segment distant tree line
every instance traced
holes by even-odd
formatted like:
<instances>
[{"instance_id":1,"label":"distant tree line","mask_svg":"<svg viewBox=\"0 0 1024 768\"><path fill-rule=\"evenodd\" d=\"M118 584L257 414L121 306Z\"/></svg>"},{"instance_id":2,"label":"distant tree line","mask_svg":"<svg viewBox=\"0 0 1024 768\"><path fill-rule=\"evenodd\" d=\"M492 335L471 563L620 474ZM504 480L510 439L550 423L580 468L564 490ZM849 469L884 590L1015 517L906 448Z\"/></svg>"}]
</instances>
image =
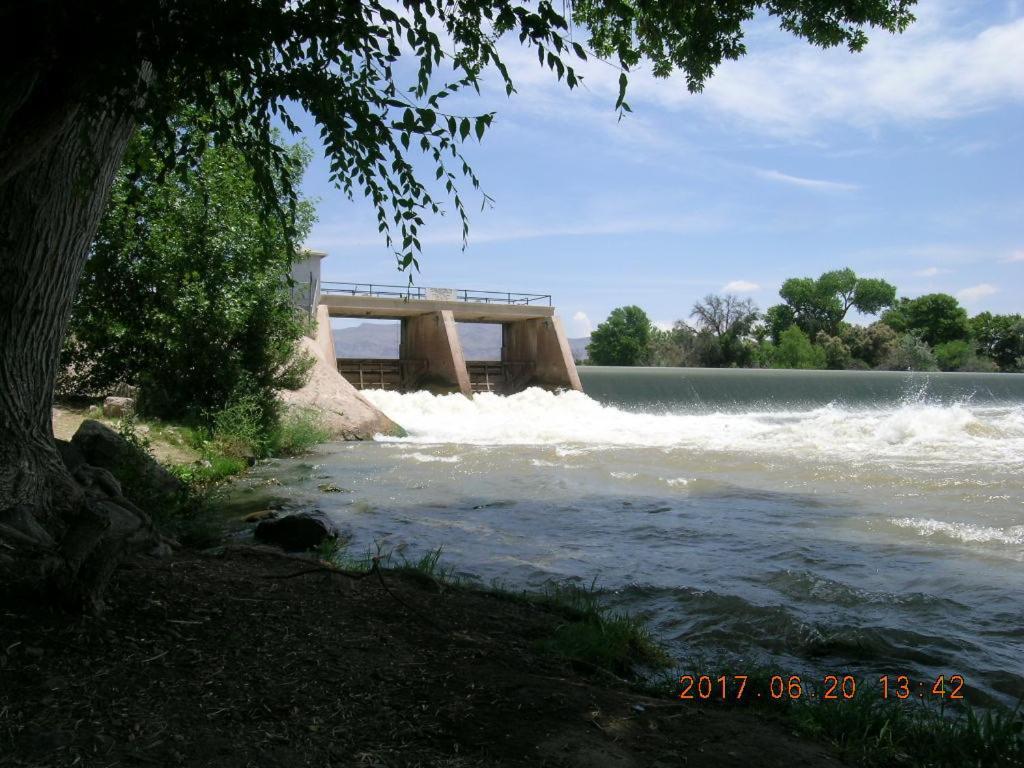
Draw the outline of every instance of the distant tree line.
<instances>
[{"instance_id":1,"label":"distant tree line","mask_svg":"<svg viewBox=\"0 0 1024 768\"><path fill-rule=\"evenodd\" d=\"M1024 318L1020 314L996 315L986 311L971 317L954 296L937 292L914 298L897 297L897 288L884 280L859 277L849 268L824 273L820 277L786 279L779 292L782 302L761 312L752 300L732 295L708 295L694 304L687 320L677 320L671 329L656 328L642 309L636 306L619 307L593 332L588 349L589 362L596 365L792 368L849 370L982 371L1024 372ZM879 316L869 326L852 323L846 319L852 309L863 316Z\"/></svg>"}]
</instances>

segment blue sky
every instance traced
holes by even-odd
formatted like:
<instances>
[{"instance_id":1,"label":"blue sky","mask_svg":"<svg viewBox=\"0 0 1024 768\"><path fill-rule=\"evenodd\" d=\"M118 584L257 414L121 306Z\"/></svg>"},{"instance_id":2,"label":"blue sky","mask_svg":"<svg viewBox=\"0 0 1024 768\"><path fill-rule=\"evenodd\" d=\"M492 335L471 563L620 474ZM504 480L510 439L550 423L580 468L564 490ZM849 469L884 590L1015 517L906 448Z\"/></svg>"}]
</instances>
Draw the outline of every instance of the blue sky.
<instances>
[{"instance_id":1,"label":"blue sky","mask_svg":"<svg viewBox=\"0 0 1024 768\"><path fill-rule=\"evenodd\" d=\"M639 304L660 324L687 318L694 300L712 291L750 295L763 309L776 302L781 281L848 265L861 274L885 277L907 297L938 290L957 294L970 311L1024 312L1024 2L921 0L915 25L899 38L876 32L863 54L815 49L760 20L749 29L747 57L722 66L700 95L689 95L680 79L659 80L634 72L628 98L634 112L620 123L613 110L618 72L597 61L583 66L584 88L571 92L511 41L503 50L519 92L508 99L497 85L459 104L468 112L497 111L494 128L466 150L495 206L483 211L469 192L472 220L469 246L464 250L454 214L429 220L416 284L551 293L572 337L585 334L618 305ZM306 244L328 252L324 279L403 283L377 231L372 208L362 200L351 202L329 184L325 163L318 156L306 177L305 192L319 199L319 221Z\"/></svg>"}]
</instances>

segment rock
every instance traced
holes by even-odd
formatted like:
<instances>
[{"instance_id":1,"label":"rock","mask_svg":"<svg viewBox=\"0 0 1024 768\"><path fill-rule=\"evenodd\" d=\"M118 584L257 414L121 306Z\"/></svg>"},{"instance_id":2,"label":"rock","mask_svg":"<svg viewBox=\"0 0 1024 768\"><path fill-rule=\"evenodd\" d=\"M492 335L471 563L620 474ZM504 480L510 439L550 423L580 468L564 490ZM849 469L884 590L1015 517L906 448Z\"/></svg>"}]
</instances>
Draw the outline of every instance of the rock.
<instances>
[{"instance_id":1,"label":"rock","mask_svg":"<svg viewBox=\"0 0 1024 768\"><path fill-rule=\"evenodd\" d=\"M241 518L243 522L252 523L275 518L278 514L272 510L267 509L267 510L254 511L246 515Z\"/></svg>"},{"instance_id":2,"label":"rock","mask_svg":"<svg viewBox=\"0 0 1024 768\"><path fill-rule=\"evenodd\" d=\"M300 341L301 348L315 359L308 383L299 390L280 392L281 398L287 405L314 409L320 413L323 425L333 437L348 440L370 440L377 434L393 436L405 436L405 431L362 396L356 388L338 373L336 360L327 361L314 340L304 337Z\"/></svg>"},{"instance_id":3,"label":"rock","mask_svg":"<svg viewBox=\"0 0 1024 768\"><path fill-rule=\"evenodd\" d=\"M86 463L85 458L79 448L72 443L66 440L56 439L55 442L63 463L69 472L73 474L81 466Z\"/></svg>"},{"instance_id":4,"label":"rock","mask_svg":"<svg viewBox=\"0 0 1024 768\"><path fill-rule=\"evenodd\" d=\"M322 512L303 512L275 519L265 520L259 523L255 531L256 538L263 542L276 545L287 551L304 551L318 547L325 539L340 537L340 532L336 525Z\"/></svg>"},{"instance_id":5,"label":"rock","mask_svg":"<svg viewBox=\"0 0 1024 768\"><path fill-rule=\"evenodd\" d=\"M145 506L147 499L157 496L182 494L185 490L184 484L144 451L129 442L109 427L95 420L85 420L73 437L71 443L87 464L108 470L121 484L127 497L136 503Z\"/></svg>"},{"instance_id":6,"label":"rock","mask_svg":"<svg viewBox=\"0 0 1024 768\"><path fill-rule=\"evenodd\" d=\"M318 489L323 493L349 493L350 491L342 488L332 483L323 483L318 485Z\"/></svg>"},{"instance_id":7,"label":"rock","mask_svg":"<svg viewBox=\"0 0 1024 768\"><path fill-rule=\"evenodd\" d=\"M134 413L135 407L135 402L133 398L127 397L110 396L104 399L103 408L103 415L109 418L121 418Z\"/></svg>"},{"instance_id":8,"label":"rock","mask_svg":"<svg viewBox=\"0 0 1024 768\"><path fill-rule=\"evenodd\" d=\"M74 478L85 488L95 488L102 494L118 499L124 495L121 485L115 476L107 469L82 463L73 473Z\"/></svg>"}]
</instances>

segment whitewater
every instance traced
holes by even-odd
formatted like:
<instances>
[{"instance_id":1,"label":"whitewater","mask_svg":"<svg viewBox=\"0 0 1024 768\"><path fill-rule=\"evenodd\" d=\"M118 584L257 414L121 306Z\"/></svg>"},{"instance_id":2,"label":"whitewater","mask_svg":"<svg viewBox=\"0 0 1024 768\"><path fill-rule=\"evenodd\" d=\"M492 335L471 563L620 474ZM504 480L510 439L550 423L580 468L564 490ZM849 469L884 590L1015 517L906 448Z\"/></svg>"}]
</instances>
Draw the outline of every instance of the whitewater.
<instances>
[{"instance_id":1,"label":"whitewater","mask_svg":"<svg viewBox=\"0 0 1024 768\"><path fill-rule=\"evenodd\" d=\"M598 584L607 603L641 614L682 664L708 671L767 665L781 672L811 675L849 671L865 679L900 673L924 680L939 674L964 674L974 703L1016 703L1024 694L1024 377L881 374L842 376L829 372L604 371L581 371L587 393L529 390L506 397L364 391L365 396L408 431L407 437L326 446L309 459L274 462L257 471L287 483L287 506L324 509L351 533L356 552L380 549L411 557L441 546L444 560L466 578L537 589L551 580ZM328 479L347 493L325 495L318 489Z\"/></svg>"}]
</instances>

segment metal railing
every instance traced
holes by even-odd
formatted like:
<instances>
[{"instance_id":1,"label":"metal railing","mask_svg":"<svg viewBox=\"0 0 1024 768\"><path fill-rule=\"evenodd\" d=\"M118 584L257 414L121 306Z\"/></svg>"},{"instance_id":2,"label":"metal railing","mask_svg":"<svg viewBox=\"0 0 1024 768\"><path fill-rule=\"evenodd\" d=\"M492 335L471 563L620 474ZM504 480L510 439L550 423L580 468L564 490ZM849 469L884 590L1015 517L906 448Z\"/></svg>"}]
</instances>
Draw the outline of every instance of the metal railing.
<instances>
[{"instance_id":1,"label":"metal railing","mask_svg":"<svg viewBox=\"0 0 1024 768\"><path fill-rule=\"evenodd\" d=\"M407 300L450 300L475 303L521 305L546 304L551 307L552 299L551 295L516 292L505 292L468 289L440 289L420 286L338 282L321 282L320 293L327 294L391 298Z\"/></svg>"}]
</instances>

